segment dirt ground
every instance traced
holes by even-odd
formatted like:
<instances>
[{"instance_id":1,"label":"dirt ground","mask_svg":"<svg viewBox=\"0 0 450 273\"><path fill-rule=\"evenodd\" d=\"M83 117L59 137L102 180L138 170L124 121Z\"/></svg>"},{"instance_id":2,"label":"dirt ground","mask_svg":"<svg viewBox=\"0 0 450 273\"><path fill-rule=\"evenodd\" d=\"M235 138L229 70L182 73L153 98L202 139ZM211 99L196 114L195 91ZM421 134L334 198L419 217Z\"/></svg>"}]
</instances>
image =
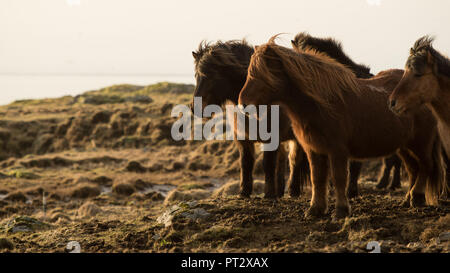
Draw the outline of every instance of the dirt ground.
<instances>
[{"instance_id":1,"label":"dirt ground","mask_svg":"<svg viewBox=\"0 0 450 273\"><path fill-rule=\"evenodd\" d=\"M255 170L255 193L250 199L244 199L237 196L239 175L238 152L232 141L173 141L170 136L170 128L175 119L169 116L174 104L189 104L193 86L162 83L154 86L120 85L86 93L80 96L55 99L22 101L0 107L0 252L60 252L77 251L77 247L66 249L70 241L77 241L82 252L369 252L366 245L372 241L378 241L382 252L450 252L450 207L446 202L437 207L405 208L400 205L407 186L403 177L402 189L394 191L374 189L381 163L377 161L365 163L360 182L360 196L351 200L352 214L345 219L333 220L334 199L331 191L329 196L330 206L328 216L318 219L305 218L304 213L309 206L311 195L309 187L299 198L292 199L288 195L278 200L267 200L262 197L263 187L261 153L258 154Z\"/></svg>"}]
</instances>

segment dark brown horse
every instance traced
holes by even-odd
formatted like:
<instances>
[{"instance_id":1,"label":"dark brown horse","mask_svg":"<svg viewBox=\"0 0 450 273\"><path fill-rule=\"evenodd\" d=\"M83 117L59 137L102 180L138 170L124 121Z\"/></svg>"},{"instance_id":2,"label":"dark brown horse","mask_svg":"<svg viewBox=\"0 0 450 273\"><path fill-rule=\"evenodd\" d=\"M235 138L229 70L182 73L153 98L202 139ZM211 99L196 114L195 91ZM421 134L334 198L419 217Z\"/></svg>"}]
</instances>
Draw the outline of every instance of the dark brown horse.
<instances>
[{"instance_id":1,"label":"dark brown horse","mask_svg":"<svg viewBox=\"0 0 450 273\"><path fill-rule=\"evenodd\" d=\"M228 102L237 104L240 91L245 82L248 65L254 49L245 41L237 41L217 42L213 44L202 42L196 52L192 52L195 63L196 85L194 97L202 97L203 108L211 104L222 105ZM293 198L300 195L302 186L306 184L309 179L309 164L302 148L296 141L287 116L281 111L280 116L280 141L291 141L289 157L290 166L289 185L289 193ZM265 198L283 197L285 185L284 178L285 171L284 166L286 161L281 147L276 151L265 151L263 157L263 166L265 174ZM248 140L237 140L235 142L239 148L240 156L241 176L240 174L241 195L247 197L252 193L254 157L254 141Z\"/></svg>"},{"instance_id":2,"label":"dark brown horse","mask_svg":"<svg viewBox=\"0 0 450 273\"><path fill-rule=\"evenodd\" d=\"M335 217L341 218L350 214L350 207L346 194L349 159L367 159L386 156L398 152L410 175L411 190L407 194L407 199L412 206L419 206L436 203L444 183L444 172L441 153L441 142L437 134L436 121L428 110L424 109L416 114L402 117L393 114L387 106L388 92L378 83L389 80L377 78L366 80L358 80L350 70L325 54L312 51L300 53L278 45L274 42L276 37L272 37L269 42L256 48L249 65L247 79L239 97L239 104L274 105L279 104L286 110L296 137L306 152L310 163L312 182L312 200L307 215L318 216L323 215L327 211L328 175L330 174L335 185L336 205Z\"/></svg>"},{"instance_id":3,"label":"dark brown horse","mask_svg":"<svg viewBox=\"0 0 450 273\"><path fill-rule=\"evenodd\" d=\"M432 45L433 39L427 36L424 36L417 40L410 50L410 54L407 60L404 73L401 80L390 97L390 105L392 110L396 113L401 114L419 109L425 105L431 110L438 121L438 126L441 139L446 153L445 158L447 162L447 184L450 188L450 167L448 163L448 158L450 155L450 59L444 56L434 49Z\"/></svg>"},{"instance_id":4,"label":"dark brown horse","mask_svg":"<svg viewBox=\"0 0 450 273\"><path fill-rule=\"evenodd\" d=\"M359 78L367 79L374 76L370 71L369 67L364 65L355 63L344 51L340 42L332 38L322 38L314 37L305 32L302 32L297 34L291 43L295 51L303 51L312 49L324 53L352 70L355 75ZM400 175L401 167L401 159L396 155L391 156L383 159L383 170L376 186L376 188L381 189L386 188L389 184L389 178L392 168L394 168L394 172L392 182L390 186L391 191L401 187L401 179ZM357 179L362 166L362 162L352 161L350 164L350 168L351 178L349 182L349 186L348 193L357 192Z\"/></svg>"}]
</instances>

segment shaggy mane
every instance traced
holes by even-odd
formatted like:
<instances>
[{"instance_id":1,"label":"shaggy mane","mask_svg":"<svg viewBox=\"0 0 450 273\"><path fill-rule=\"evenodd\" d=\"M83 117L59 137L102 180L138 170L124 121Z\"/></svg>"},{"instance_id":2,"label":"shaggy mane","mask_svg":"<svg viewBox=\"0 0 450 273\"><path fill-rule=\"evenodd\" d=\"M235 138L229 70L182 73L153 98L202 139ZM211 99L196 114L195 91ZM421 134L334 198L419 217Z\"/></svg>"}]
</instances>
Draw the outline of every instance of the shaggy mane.
<instances>
[{"instance_id":1,"label":"shaggy mane","mask_svg":"<svg viewBox=\"0 0 450 273\"><path fill-rule=\"evenodd\" d=\"M218 70L222 68L230 69L239 73L245 73L249 63L243 60L248 60L253 52L253 48L249 45L245 39L242 40L232 40L224 42L220 41L213 43L202 41L194 54L195 72L200 75L205 76L205 70L210 69ZM238 58L238 56L247 56L247 58Z\"/></svg>"},{"instance_id":2,"label":"shaggy mane","mask_svg":"<svg viewBox=\"0 0 450 273\"><path fill-rule=\"evenodd\" d=\"M275 68L267 66L267 60L272 59L279 60L282 64L283 70L301 92L310 97L320 105L330 109L330 100L337 98L344 102L343 96L343 92L352 92L356 94L360 93L359 85L356 77L351 70L322 52L317 52L316 50L308 49L302 52L296 52L290 49L276 44L275 41L278 35L271 38L267 43L257 47L250 61L250 65L248 71L251 78L259 77L265 81L268 85L275 89L280 85L278 77L271 72Z\"/></svg>"},{"instance_id":3,"label":"shaggy mane","mask_svg":"<svg viewBox=\"0 0 450 273\"><path fill-rule=\"evenodd\" d=\"M443 76L450 77L450 59L446 57L433 48L433 44L434 38L427 35L418 39L410 50L410 55L407 62L407 66L414 69L420 69L424 67L427 63L427 54L430 53L433 58L437 68L437 72Z\"/></svg>"}]
</instances>

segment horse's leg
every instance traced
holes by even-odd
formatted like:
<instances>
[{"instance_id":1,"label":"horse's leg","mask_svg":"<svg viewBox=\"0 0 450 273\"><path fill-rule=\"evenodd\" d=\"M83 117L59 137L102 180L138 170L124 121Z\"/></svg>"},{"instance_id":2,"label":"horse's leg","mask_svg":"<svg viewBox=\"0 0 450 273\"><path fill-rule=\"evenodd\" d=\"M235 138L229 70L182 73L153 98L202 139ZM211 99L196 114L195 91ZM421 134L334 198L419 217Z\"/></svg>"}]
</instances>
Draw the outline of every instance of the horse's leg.
<instances>
[{"instance_id":1,"label":"horse's leg","mask_svg":"<svg viewBox=\"0 0 450 273\"><path fill-rule=\"evenodd\" d=\"M387 158L384 158L382 162L382 174L378 181L377 185L376 186L377 189L383 189L387 187L389 183L390 173L392 169L393 165L393 163L391 159L391 157Z\"/></svg>"},{"instance_id":2,"label":"horse's leg","mask_svg":"<svg viewBox=\"0 0 450 273\"><path fill-rule=\"evenodd\" d=\"M241 166L240 175L240 195L243 197L248 197L251 195L253 186L253 176L252 176L255 158L254 157L254 143L250 141L235 141L238 147L240 154L240 168Z\"/></svg>"},{"instance_id":3,"label":"horse's leg","mask_svg":"<svg viewBox=\"0 0 450 273\"><path fill-rule=\"evenodd\" d=\"M306 213L306 216L323 216L327 211L328 180L329 170L329 160L327 155L321 155L310 151L307 152L310 164L312 183L312 197L310 207Z\"/></svg>"},{"instance_id":4,"label":"horse's leg","mask_svg":"<svg viewBox=\"0 0 450 273\"><path fill-rule=\"evenodd\" d=\"M349 186L348 184L347 194L348 198L353 198L357 196L358 196L358 181L362 167L362 162L352 160L349 165L350 165L349 169L350 175Z\"/></svg>"},{"instance_id":5,"label":"horse's leg","mask_svg":"<svg viewBox=\"0 0 450 273\"><path fill-rule=\"evenodd\" d=\"M417 178L415 183L410 192L410 207L420 207L425 206L426 202L425 195L427 180L430 176L430 172L432 172L432 165L431 158L419 158L419 170Z\"/></svg>"},{"instance_id":6,"label":"horse's leg","mask_svg":"<svg viewBox=\"0 0 450 273\"><path fill-rule=\"evenodd\" d=\"M286 164L287 162L286 157L287 155L285 150L283 146L280 146L278 150L277 156L276 175L276 189L277 197L281 198L282 197L284 196L285 188L285 180Z\"/></svg>"},{"instance_id":7,"label":"horse's leg","mask_svg":"<svg viewBox=\"0 0 450 273\"><path fill-rule=\"evenodd\" d=\"M390 190L394 190L398 188L401 188L401 171L402 163L400 159L396 154L394 157L393 155L393 163L394 171L393 178L391 184L389 188Z\"/></svg>"},{"instance_id":8,"label":"horse's leg","mask_svg":"<svg viewBox=\"0 0 450 273\"><path fill-rule=\"evenodd\" d=\"M331 177L335 187L336 204L336 208L335 217L338 218L343 218L350 215L350 206L348 201L346 192L347 188L348 174L348 159L344 156L338 156L334 155L330 157L330 163Z\"/></svg>"},{"instance_id":9,"label":"horse's leg","mask_svg":"<svg viewBox=\"0 0 450 273\"><path fill-rule=\"evenodd\" d=\"M264 151L263 158L263 167L265 175L265 193L264 197L267 198L276 198L277 196L275 181L275 172L277 165L277 158L278 150L273 150L275 151Z\"/></svg>"},{"instance_id":10,"label":"horse's leg","mask_svg":"<svg viewBox=\"0 0 450 273\"><path fill-rule=\"evenodd\" d=\"M411 190L411 198L410 202L412 207L418 207L425 206L428 201L428 205L437 204L442 188L446 182L445 179L445 175L444 164L442 156L441 140L438 135L433 141L432 145L429 146L425 145L420 145L419 150L415 152L419 162L419 173L415 184Z\"/></svg>"},{"instance_id":11,"label":"horse's leg","mask_svg":"<svg viewBox=\"0 0 450 273\"><path fill-rule=\"evenodd\" d=\"M406 194L404 201L402 203L403 206L408 207L410 206L410 192L415 183L417 179L419 167L417 160L415 158L411 156L407 150L399 150L398 153L399 156L402 160L405 166L405 168L408 174L409 180L409 187Z\"/></svg>"},{"instance_id":12,"label":"horse's leg","mask_svg":"<svg viewBox=\"0 0 450 273\"><path fill-rule=\"evenodd\" d=\"M299 197L304 187L309 179L310 171L309 167L309 163L305 152L301 146L296 140L290 142L289 161L290 166L289 187L288 191L290 196L294 198Z\"/></svg>"}]
</instances>

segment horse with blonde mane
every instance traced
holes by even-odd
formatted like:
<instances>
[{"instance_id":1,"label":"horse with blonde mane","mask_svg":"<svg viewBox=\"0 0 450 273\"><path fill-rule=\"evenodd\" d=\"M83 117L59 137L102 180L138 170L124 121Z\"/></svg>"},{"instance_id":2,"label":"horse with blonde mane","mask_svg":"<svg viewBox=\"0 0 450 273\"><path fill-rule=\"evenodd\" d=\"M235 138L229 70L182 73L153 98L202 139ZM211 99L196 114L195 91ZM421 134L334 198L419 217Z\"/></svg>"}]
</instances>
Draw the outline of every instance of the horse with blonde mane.
<instances>
[{"instance_id":1,"label":"horse with blonde mane","mask_svg":"<svg viewBox=\"0 0 450 273\"><path fill-rule=\"evenodd\" d=\"M295 136L307 154L310 164L312 183L312 197L310 207L307 212L307 216L322 216L327 212L328 206L328 178L330 174L335 187L336 203L335 217L340 218L350 215L350 207L346 193L348 181L348 159L368 159L387 156L397 152L402 159L410 175L410 183L415 185L408 191L406 200L412 206L420 206L437 203L444 180L440 138L438 137L435 119L427 109L423 109L413 115L397 116L388 109L388 92L376 84L377 80L360 80L347 68L325 54L314 51L298 52L276 44L274 35L266 44L256 47L251 59L245 84L240 93L239 104L270 105L280 104L290 118Z\"/></svg>"}]
</instances>

